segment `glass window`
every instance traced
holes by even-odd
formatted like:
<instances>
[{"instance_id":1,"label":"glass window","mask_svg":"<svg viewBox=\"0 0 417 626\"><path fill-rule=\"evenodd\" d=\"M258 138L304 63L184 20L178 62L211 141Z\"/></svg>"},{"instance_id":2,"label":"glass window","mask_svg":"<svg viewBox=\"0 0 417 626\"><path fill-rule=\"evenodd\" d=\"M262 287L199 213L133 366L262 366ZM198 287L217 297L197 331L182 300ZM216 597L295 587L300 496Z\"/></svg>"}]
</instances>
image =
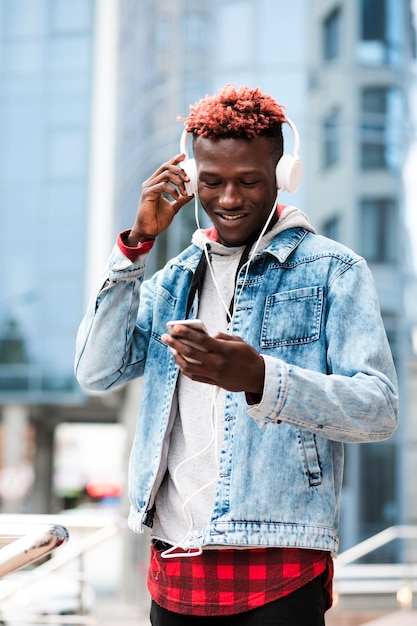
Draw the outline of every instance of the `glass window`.
<instances>
[{"instance_id":1,"label":"glass window","mask_svg":"<svg viewBox=\"0 0 417 626\"><path fill-rule=\"evenodd\" d=\"M60 32L64 32L90 29L92 18L92 6L90 0L53 0L51 5L52 11L52 27L54 31Z\"/></svg>"},{"instance_id":2,"label":"glass window","mask_svg":"<svg viewBox=\"0 0 417 626\"><path fill-rule=\"evenodd\" d=\"M404 11L405 3L394 0L362 0L360 12L360 38L358 50L359 62L369 65L398 65L402 60L404 52L404 37L410 32L405 27L405 15Z\"/></svg>"},{"instance_id":3,"label":"glass window","mask_svg":"<svg viewBox=\"0 0 417 626\"><path fill-rule=\"evenodd\" d=\"M325 167L329 167L337 163L340 159L341 138L340 135L340 115L339 111L334 111L325 118L323 125L323 133L324 137L323 142L323 161Z\"/></svg>"},{"instance_id":4,"label":"glass window","mask_svg":"<svg viewBox=\"0 0 417 626\"><path fill-rule=\"evenodd\" d=\"M195 51L200 54L205 52L207 48L209 31L208 26L208 15L201 12L197 12L186 12L184 22L184 35L185 51Z\"/></svg>"},{"instance_id":5,"label":"glass window","mask_svg":"<svg viewBox=\"0 0 417 626\"><path fill-rule=\"evenodd\" d=\"M361 39L365 41L384 41L386 32L386 0L362 0L361 5Z\"/></svg>"},{"instance_id":6,"label":"glass window","mask_svg":"<svg viewBox=\"0 0 417 626\"><path fill-rule=\"evenodd\" d=\"M89 103L85 97L77 95L71 95L71 97L58 97L52 98L46 103L46 107L48 115L48 122L55 126L62 126L66 124L83 124L87 125L89 121Z\"/></svg>"},{"instance_id":7,"label":"glass window","mask_svg":"<svg viewBox=\"0 0 417 626\"><path fill-rule=\"evenodd\" d=\"M29 359L26 339L25 338L21 326L16 318L10 317L9 319L3 320L0 329L0 364L19 364L28 363Z\"/></svg>"},{"instance_id":8,"label":"glass window","mask_svg":"<svg viewBox=\"0 0 417 626\"><path fill-rule=\"evenodd\" d=\"M252 53L254 46L254 42L255 32L253 26L254 20L253 3L243 0L236 2L220 3L218 11L218 44L216 48L219 61L227 67L231 68L236 67L241 67L246 64L250 66L253 60Z\"/></svg>"},{"instance_id":9,"label":"glass window","mask_svg":"<svg viewBox=\"0 0 417 626\"><path fill-rule=\"evenodd\" d=\"M48 269L49 276L74 276L75 272L83 273L84 253L83 229L85 225L85 217L87 200L85 184L77 182L65 182L56 184L50 184L43 200L42 227L40 238L42 239L42 259ZM65 224L65 240L69 250L76 251L70 263L68 255L62 250L62 254L56 255L56 250L49 244L56 239L56 233L63 229L61 224Z\"/></svg>"},{"instance_id":10,"label":"glass window","mask_svg":"<svg viewBox=\"0 0 417 626\"><path fill-rule=\"evenodd\" d=\"M395 263L398 259L399 221L397 201L393 198L370 198L362 200L361 205L360 243L360 252L369 262L382 263Z\"/></svg>"},{"instance_id":11,"label":"glass window","mask_svg":"<svg viewBox=\"0 0 417 626\"><path fill-rule=\"evenodd\" d=\"M361 532L362 538L369 537L391 525L398 523L398 505L396 499L396 449L392 443L379 443L366 444L360 447L361 486L360 491L360 508ZM379 552L368 556L367 559L374 560L381 558L390 560L396 556L392 554L394 546L390 543Z\"/></svg>"},{"instance_id":12,"label":"glass window","mask_svg":"<svg viewBox=\"0 0 417 626\"><path fill-rule=\"evenodd\" d=\"M398 331L399 327L399 322L398 318L394 315L386 312L382 309L382 315L385 328L392 353L394 360L394 364L398 360L400 347L400 339Z\"/></svg>"},{"instance_id":13,"label":"glass window","mask_svg":"<svg viewBox=\"0 0 417 626\"><path fill-rule=\"evenodd\" d=\"M3 10L4 20L4 32L9 37L26 37L41 36L46 33L47 17L47 4L48 0L4 0Z\"/></svg>"},{"instance_id":14,"label":"glass window","mask_svg":"<svg viewBox=\"0 0 417 626\"><path fill-rule=\"evenodd\" d=\"M331 239L338 241L340 240L341 224L341 220L339 216L332 216L323 223L322 230L323 235Z\"/></svg>"},{"instance_id":15,"label":"glass window","mask_svg":"<svg viewBox=\"0 0 417 626\"><path fill-rule=\"evenodd\" d=\"M340 55L341 27L341 12L340 8L336 8L326 17L323 23L323 56L325 60L331 60L336 58Z\"/></svg>"},{"instance_id":16,"label":"glass window","mask_svg":"<svg viewBox=\"0 0 417 626\"><path fill-rule=\"evenodd\" d=\"M404 106L402 92L398 89L377 86L363 89L362 94L361 161L361 166L366 169L384 168L398 171L402 166L402 137L404 113Z\"/></svg>"},{"instance_id":17,"label":"glass window","mask_svg":"<svg viewBox=\"0 0 417 626\"><path fill-rule=\"evenodd\" d=\"M47 174L53 179L63 179L84 178L87 164L87 142L84 132L70 128L67 130L60 130L54 131L50 134L48 144L48 151Z\"/></svg>"},{"instance_id":18,"label":"glass window","mask_svg":"<svg viewBox=\"0 0 417 626\"><path fill-rule=\"evenodd\" d=\"M12 74L20 76L39 74L43 70L44 50L43 42L37 41L32 41L28 42L17 40L5 43L3 47L3 54L2 63L4 74Z\"/></svg>"},{"instance_id":19,"label":"glass window","mask_svg":"<svg viewBox=\"0 0 417 626\"><path fill-rule=\"evenodd\" d=\"M33 99L25 102L20 101L12 103L7 107L0 109L2 125L2 139L0 147L0 160L1 166L0 179L5 186L13 185L17 182L25 181L25 183L39 179L42 171L42 157L43 140L42 133L43 129L42 122L42 100Z\"/></svg>"},{"instance_id":20,"label":"glass window","mask_svg":"<svg viewBox=\"0 0 417 626\"><path fill-rule=\"evenodd\" d=\"M88 97L91 87L90 77L89 74L84 73L80 75L76 73L67 74L64 76L59 73L50 76L46 88L46 96L53 98L56 96L63 97L71 97L80 95L85 97L86 102L88 102Z\"/></svg>"},{"instance_id":21,"label":"glass window","mask_svg":"<svg viewBox=\"0 0 417 626\"><path fill-rule=\"evenodd\" d=\"M82 71L88 71L90 66L91 48L91 40L89 36L80 35L78 36L72 36L64 38L54 38L50 44L49 57L49 63L52 71L58 73L65 71L77 72Z\"/></svg>"},{"instance_id":22,"label":"glass window","mask_svg":"<svg viewBox=\"0 0 417 626\"><path fill-rule=\"evenodd\" d=\"M156 23L154 34L155 38L155 45L158 51L164 50L168 50L171 44L173 33L173 29L172 22L171 18L169 14L164 14L159 17Z\"/></svg>"},{"instance_id":23,"label":"glass window","mask_svg":"<svg viewBox=\"0 0 417 626\"><path fill-rule=\"evenodd\" d=\"M73 344L83 305L83 284L85 271L84 246L88 175L92 40L93 0L0 0L0 68L2 79L0 106L0 280L4 288L0 301L0 396L15 390L25 398L36 392L78 391L73 374ZM56 235L64 226L70 249L76 251L75 257L64 250L56 255ZM20 234L19 244L26 254L16 255L16 231ZM26 227L22 233L22 219ZM64 299L68 305L62 310ZM36 264L27 260L36 258Z\"/></svg>"},{"instance_id":24,"label":"glass window","mask_svg":"<svg viewBox=\"0 0 417 626\"><path fill-rule=\"evenodd\" d=\"M44 97L45 93L45 82L42 73L35 73L31 74L26 74L3 76L4 102L12 102L21 100L26 101L37 100Z\"/></svg>"}]
</instances>

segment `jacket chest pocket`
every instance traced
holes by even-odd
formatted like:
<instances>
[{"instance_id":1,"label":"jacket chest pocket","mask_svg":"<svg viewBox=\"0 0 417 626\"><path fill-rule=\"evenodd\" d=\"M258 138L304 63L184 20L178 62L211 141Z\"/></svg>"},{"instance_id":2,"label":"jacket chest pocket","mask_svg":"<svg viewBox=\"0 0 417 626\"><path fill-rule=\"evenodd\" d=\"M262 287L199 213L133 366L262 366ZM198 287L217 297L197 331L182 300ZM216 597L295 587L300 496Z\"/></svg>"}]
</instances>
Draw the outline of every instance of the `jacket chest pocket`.
<instances>
[{"instance_id":1,"label":"jacket chest pocket","mask_svg":"<svg viewBox=\"0 0 417 626\"><path fill-rule=\"evenodd\" d=\"M273 348L281 346L289 346L307 344L318 340L320 336L320 331L324 297L324 288L320 286L313 286L269 295L266 299L261 331L261 348Z\"/></svg>"}]
</instances>

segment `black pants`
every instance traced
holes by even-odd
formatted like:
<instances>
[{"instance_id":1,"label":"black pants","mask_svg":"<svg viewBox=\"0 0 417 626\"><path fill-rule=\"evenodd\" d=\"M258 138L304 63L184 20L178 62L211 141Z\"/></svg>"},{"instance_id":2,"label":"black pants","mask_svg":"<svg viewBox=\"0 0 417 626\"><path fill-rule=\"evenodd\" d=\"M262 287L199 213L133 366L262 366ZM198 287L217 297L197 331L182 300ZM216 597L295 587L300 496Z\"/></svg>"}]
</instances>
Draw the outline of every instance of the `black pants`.
<instances>
[{"instance_id":1,"label":"black pants","mask_svg":"<svg viewBox=\"0 0 417 626\"><path fill-rule=\"evenodd\" d=\"M318 626L324 626L325 598L321 575L309 583L285 597L250 611L229 616L211 617L202 617L185 615L168 611L152 602L150 615L152 626L196 626L200 624L208 626Z\"/></svg>"}]
</instances>

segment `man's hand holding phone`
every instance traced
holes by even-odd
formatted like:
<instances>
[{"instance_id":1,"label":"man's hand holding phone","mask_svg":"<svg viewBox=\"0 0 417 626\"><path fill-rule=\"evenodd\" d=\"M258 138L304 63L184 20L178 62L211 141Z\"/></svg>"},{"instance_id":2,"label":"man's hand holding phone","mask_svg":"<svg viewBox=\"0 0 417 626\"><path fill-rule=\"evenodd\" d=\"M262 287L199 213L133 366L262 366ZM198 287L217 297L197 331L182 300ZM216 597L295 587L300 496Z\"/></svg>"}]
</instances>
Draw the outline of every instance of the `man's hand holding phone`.
<instances>
[{"instance_id":1,"label":"man's hand holding phone","mask_svg":"<svg viewBox=\"0 0 417 626\"><path fill-rule=\"evenodd\" d=\"M192 340L178 334L178 326L185 326L196 331L208 335L207 330L203 322L198 319L189 319L185 320L174 320L167 323L167 328L170 335L185 344L193 348L203 352L207 352L207 349L203 347L196 336L196 340ZM202 364L198 360L183 354L183 358L189 363Z\"/></svg>"},{"instance_id":2,"label":"man's hand holding phone","mask_svg":"<svg viewBox=\"0 0 417 626\"><path fill-rule=\"evenodd\" d=\"M162 335L161 340L169 346L177 363L183 374L196 381L218 386L231 391L243 391L261 397L263 390L265 371L265 364L261 355L251 346L244 341L240 337L223 333L218 333L214 336L209 335L203 323L199 320L177 320L167 323L169 334Z\"/></svg>"}]
</instances>

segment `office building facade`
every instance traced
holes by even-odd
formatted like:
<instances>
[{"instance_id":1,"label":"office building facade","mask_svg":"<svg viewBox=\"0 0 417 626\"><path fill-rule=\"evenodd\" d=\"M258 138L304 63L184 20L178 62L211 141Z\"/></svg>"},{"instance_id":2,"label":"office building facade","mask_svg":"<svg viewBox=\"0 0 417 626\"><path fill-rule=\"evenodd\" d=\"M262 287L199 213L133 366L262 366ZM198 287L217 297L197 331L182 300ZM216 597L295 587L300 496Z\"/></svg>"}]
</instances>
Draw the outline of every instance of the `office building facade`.
<instances>
[{"instance_id":1,"label":"office building facade","mask_svg":"<svg viewBox=\"0 0 417 626\"><path fill-rule=\"evenodd\" d=\"M374 275L385 325L397 367L401 397L401 415L397 434L386 443L346 446L346 466L342 513L342 546L351 545L391 525L417 522L415 502L417 495L411 479L416 451L416 427L415 364L417 355L413 347L412 336L416 318L415 305L405 306L415 282L410 233L407 229L408 192L404 174L416 139L411 104L412 90L415 86L415 35L411 6L409 0L359 0L355 1L313 0L309 5L309 80L308 101L311 129L308 145L307 191L310 215L319 231L341 241L356 250L366 258Z\"/></svg>"},{"instance_id":2,"label":"office building facade","mask_svg":"<svg viewBox=\"0 0 417 626\"><path fill-rule=\"evenodd\" d=\"M5 401L48 402L78 393L73 374L74 335L84 304L85 241L89 194L89 168L92 80L94 7L93 0L77 0L69 3L62 0L1 0L0 6L0 279L2 286L0 300L0 398Z\"/></svg>"}]
</instances>

